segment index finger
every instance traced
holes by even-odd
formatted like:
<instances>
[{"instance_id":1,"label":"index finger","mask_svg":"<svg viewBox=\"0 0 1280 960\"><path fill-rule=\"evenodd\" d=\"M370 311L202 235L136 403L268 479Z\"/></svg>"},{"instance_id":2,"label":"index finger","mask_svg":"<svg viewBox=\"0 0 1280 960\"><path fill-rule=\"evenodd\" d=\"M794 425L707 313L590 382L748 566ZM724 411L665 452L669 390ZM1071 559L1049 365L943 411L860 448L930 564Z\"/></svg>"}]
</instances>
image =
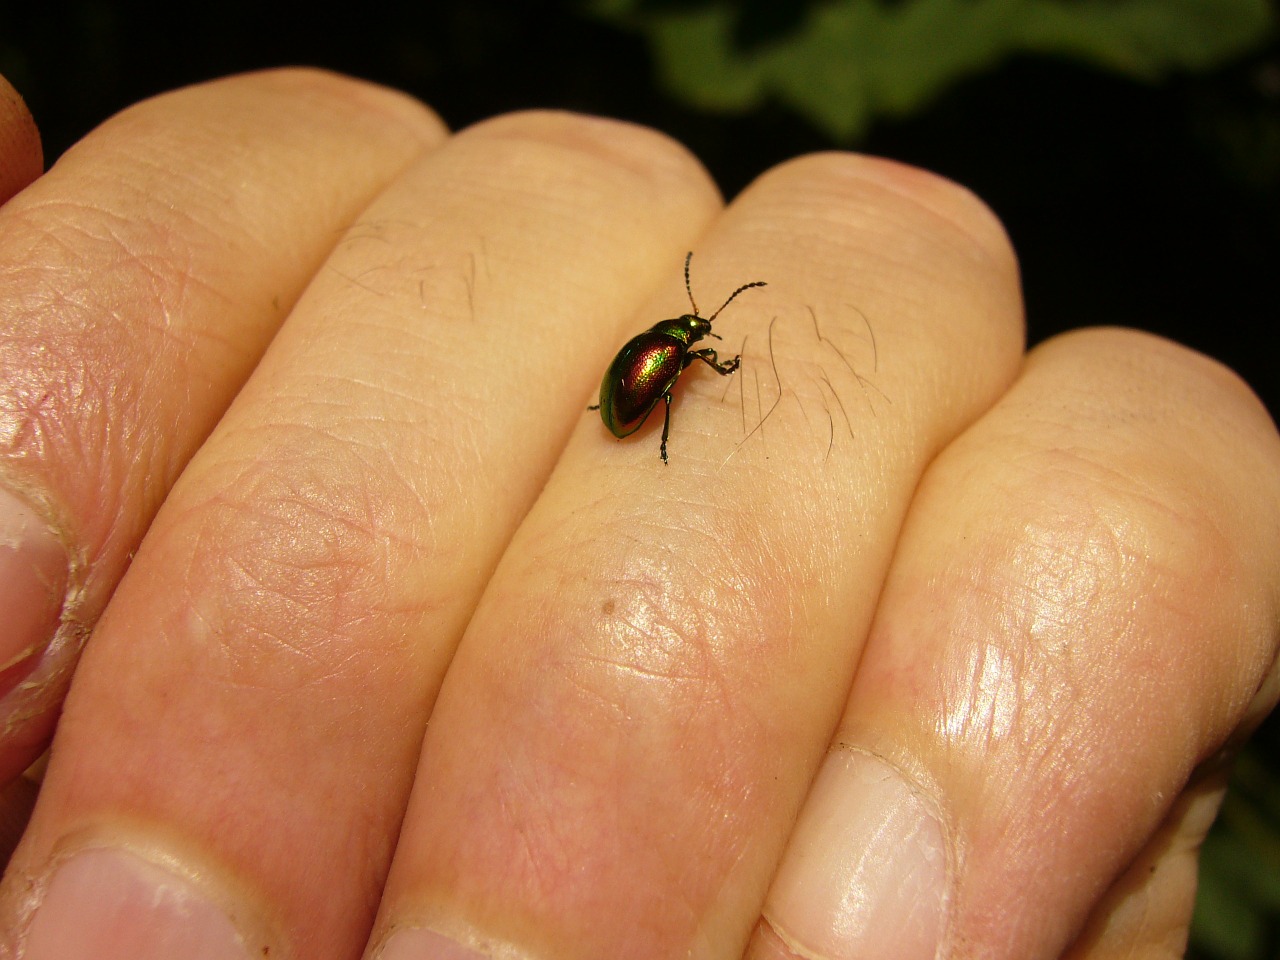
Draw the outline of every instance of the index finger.
<instances>
[{"instance_id":1,"label":"index finger","mask_svg":"<svg viewBox=\"0 0 1280 960\"><path fill-rule=\"evenodd\" d=\"M25 766L46 743L80 647L175 478L244 382L285 314L349 222L393 175L444 132L428 109L400 94L315 71L278 71L223 80L161 96L125 111L103 124L0 212L0 611L0 780Z\"/></svg>"}]
</instances>

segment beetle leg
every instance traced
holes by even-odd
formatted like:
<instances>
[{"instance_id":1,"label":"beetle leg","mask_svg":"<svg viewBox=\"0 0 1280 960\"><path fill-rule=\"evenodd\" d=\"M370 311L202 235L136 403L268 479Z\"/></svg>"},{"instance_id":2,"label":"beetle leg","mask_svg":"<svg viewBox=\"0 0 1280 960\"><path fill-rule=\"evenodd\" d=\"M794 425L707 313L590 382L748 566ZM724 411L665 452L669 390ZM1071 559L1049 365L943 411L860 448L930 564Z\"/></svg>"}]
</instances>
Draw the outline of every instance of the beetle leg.
<instances>
[{"instance_id":1,"label":"beetle leg","mask_svg":"<svg viewBox=\"0 0 1280 960\"><path fill-rule=\"evenodd\" d=\"M729 375L738 369L740 362L740 356L736 356L729 361L719 362L716 350L705 348L689 352L689 358L696 357L702 360L722 375Z\"/></svg>"},{"instance_id":2,"label":"beetle leg","mask_svg":"<svg viewBox=\"0 0 1280 960\"><path fill-rule=\"evenodd\" d=\"M663 430L662 432L660 452L661 458L665 465L668 462L667 449L667 441L669 433L671 402L671 395L668 391L663 397L666 405Z\"/></svg>"}]
</instances>

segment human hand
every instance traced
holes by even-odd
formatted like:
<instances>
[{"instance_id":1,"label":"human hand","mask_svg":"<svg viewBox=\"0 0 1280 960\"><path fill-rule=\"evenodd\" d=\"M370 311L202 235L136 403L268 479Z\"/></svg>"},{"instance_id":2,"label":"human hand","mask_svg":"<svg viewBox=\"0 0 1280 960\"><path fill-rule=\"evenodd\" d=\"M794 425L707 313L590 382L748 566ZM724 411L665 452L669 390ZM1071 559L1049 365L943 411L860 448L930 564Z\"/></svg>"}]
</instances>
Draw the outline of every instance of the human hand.
<instances>
[{"instance_id":1,"label":"human hand","mask_svg":"<svg viewBox=\"0 0 1280 960\"><path fill-rule=\"evenodd\" d=\"M1189 918L1196 850L1224 785L1220 757L1274 705L1280 574L1280 442L1261 405L1231 373L1186 349L1134 331L1084 330L1023 353L1017 268L1000 225L971 194L921 171L849 154L811 155L769 171L726 210L695 159L652 130L559 113L503 116L446 139L437 119L398 95L332 76L287 71L225 80L151 100L108 122L0 212L0 519L25 536L0 567L0 649L38 652L11 665L0 766L12 776L41 748L75 667L40 800L0 890L0 954L30 960L291 957L401 959L487 957L1095 957L1178 950ZM617 347L656 320L686 312L680 262L690 248L699 305L710 310L742 282L765 280L716 321L725 356L743 354L733 380L693 366L675 389L669 466L658 460L659 417L619 442L585 409Z\"/></svg>"}]
</instances>

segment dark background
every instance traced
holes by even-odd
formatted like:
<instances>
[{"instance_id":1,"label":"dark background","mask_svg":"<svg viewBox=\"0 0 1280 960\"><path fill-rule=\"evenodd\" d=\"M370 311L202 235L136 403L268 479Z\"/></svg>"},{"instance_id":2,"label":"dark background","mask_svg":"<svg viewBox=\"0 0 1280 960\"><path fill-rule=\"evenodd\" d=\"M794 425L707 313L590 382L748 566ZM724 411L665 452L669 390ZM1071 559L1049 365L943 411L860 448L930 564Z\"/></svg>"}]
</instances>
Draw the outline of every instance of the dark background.
<instances>
[{"instance_id":1,"label":"dark background","mask_svg":"<svg viewBox=\"0 0 1280 960\"><path fill-rule=\"evenodd\" d=\"M1248 380L1275 416L1280 400L1274 330L1280 309L1280 55L1276 17L1258 41L1223 62L1138 79L1078 60L1015 52L954 81L904 115L875 117L863 134L843 143L768 95L734 114L699 110L663 87L646 33L572 2L519 5L489 1L375 5L333 13L235 1L184 10L143 3L0 1L0 68L25 97L43 132L47 163L109 114L153 93L232 72L287 63L320 65L405 89L429 103L455 128L510 109L552 106L630 119L667 131L700 155L729 198L768 166L806 151L846 146L930 168L970 187L986 200L1006 224L1022 260L1030 343L1080 325L1125 324L1164 334L1224 361ZM1219 960L1280 958L1280 728L1273 720L1243 756L1233 793L1208 845L1193 944L1194 955ZM745 52L789 33L812 1L738 3L738 41ZM673 2L641 5L664 11L704 4ZM876 0L888 8L909 6L912 0Z\"/></svg>"}]
</instances>

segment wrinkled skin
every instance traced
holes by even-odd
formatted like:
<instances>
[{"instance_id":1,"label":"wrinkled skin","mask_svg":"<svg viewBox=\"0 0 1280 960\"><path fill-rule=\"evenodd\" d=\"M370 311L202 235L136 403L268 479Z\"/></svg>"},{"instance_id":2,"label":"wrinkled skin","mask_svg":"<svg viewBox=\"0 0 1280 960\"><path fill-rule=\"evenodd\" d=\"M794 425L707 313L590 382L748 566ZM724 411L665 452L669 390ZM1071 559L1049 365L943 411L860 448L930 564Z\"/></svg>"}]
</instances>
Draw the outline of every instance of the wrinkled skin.
<instances>
[{"instance_id":1,"label":"wrinkled skin","mask_svg":"<svg viewBox=\"0 0 1280 960\"><path fill-rule=\"evenodd\" d=\"M109 120L41 176L34 128L11 89L0 93L0 346L0 761L12 804L31 794L20 774L56 732L44 782L0 888L0 958L609 958L1094 958L1180 954L1194 896L1197 846L1218 807L1230 753L1273 706L1280 599L1280 438L1248 386L1212 360L1132 329L1083 329L1025 351L1017 262L997 218L965 189L922 171L849 153L803 156L766 172L727 208L695 157L655 130L563 113L510 114L450 135L428 109L400 94L329 74L288 70L226 79L155 98ZM731 380L691 367L677 384L679 449L665 468L641 440L618 443L584 407L621 342L682 306L679 261L693 248L701 291L767 278L719 329L742 366Z\"/></svg>"}]
</instances>

